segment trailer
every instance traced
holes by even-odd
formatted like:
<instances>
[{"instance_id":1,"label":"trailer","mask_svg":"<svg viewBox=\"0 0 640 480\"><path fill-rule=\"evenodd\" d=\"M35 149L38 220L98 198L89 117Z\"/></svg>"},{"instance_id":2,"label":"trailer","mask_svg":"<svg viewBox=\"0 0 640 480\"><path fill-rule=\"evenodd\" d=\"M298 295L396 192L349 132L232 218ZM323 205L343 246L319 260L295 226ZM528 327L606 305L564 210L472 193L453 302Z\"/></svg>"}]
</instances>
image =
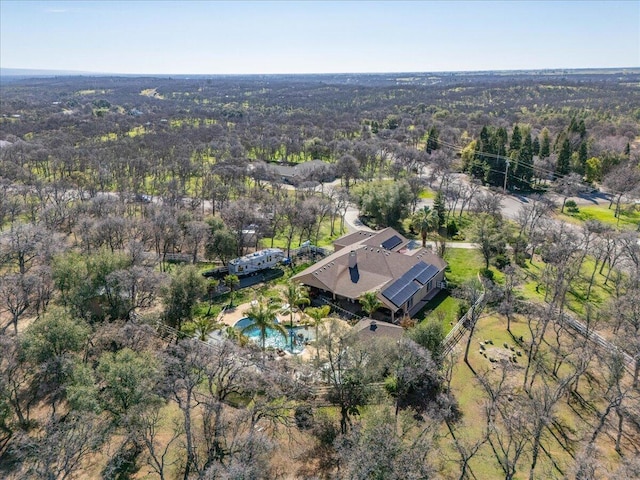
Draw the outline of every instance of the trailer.
<instances>
[{"instance_id":1,"label":"trailer","mask_svg":"<svg viewBox=\"0 0 640 480\"><path fill-rule=\"evenodd\" d=\"M263 270L271 268L283 262L286 257L282 250L275 248L267 248L269 249L260 250L250 254L234 259L229 262L228 268L229 274L240 276L252 275Z\"/></svg>"}]
</instances>

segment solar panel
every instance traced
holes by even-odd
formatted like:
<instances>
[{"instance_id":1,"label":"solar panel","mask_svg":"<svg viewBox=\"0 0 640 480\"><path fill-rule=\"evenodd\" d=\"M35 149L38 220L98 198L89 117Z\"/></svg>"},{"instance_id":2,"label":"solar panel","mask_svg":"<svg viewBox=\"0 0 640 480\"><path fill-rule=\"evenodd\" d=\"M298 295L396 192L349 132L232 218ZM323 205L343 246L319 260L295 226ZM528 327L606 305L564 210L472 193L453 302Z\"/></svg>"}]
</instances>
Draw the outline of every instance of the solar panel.
<instances>
[{"instance_id":1,"label":"solar panel","mask_svg":"<svg viewBox=\"0 0 640 480\"><path fill-rule=\"evenodd\" d=\"M416 283L412 281L412 282L404 286L391 300L396 306L400 307L412 297L420 288Z\"/></svg>"},{"instance_id":2,"label":"solar panel","mask_svg":"<svg viewBox=\"0 0 640 480\"><path fill-rule=\"evenodd\" d=\"M396 235L394 235L388 239L381 244L382 248L387 249L385 250L390 250L396 247L402 243L402 239Z\"/></svg>"},{"instance_id":3,"label":"solar panel","mask_svg":"<svg viewBox=\"0 0 640 480\"><path fill-rule=\"evenodd\" d=\"M417 281L424 285L430 280L438 273L438 269L432 265L426 265L426 269L422 270L416 277Z\"/></svg>"},{"instance_id":4,"label":"solar panel","mask_svg":"<svg viewBox=\"0 0 640 480\"><path fill-rule=\"evenodd\" d=\"M406 284L405 282L401 281L403 279L398 279L383 291L381 292L383 296L387 298L388 300L392 301L392 299Z\"/></svg>"},{"instance_id":5,"label":"solar panel","mask_svg":"<svg viewBox=\"0 0 640 480\"><path fill-rule=\"evenodd\" d=\"M434 266L421 261L412 267L405 275L409 276L412 280L416 280L423 285L427 283L439 270Z\"/></svg>"},{"instance_id":6,"label":"solar panel","mask_svg":"<svg viewBox=\"0 0 640 480\"><path fill-rule=\"evenodd\" d=\"M382 295L385 297L395 305L399 307L409 299L409 298L421 288L414 282L411 273L407 272L382 292Z\"/></svg>"},{"instance_id":7,"label":"solar panel","mask_svg":"<svg viewBox=\"0 0 640 480\"><path fill-rule=\"evenodd\" d=\"M398 307L402 306L413 295L420 290L421 286L426 284L438 271L437 267L420 261L383 291L382 295ZM416 281L421 284L420 286Z\"/></svg>"}]
</instances>

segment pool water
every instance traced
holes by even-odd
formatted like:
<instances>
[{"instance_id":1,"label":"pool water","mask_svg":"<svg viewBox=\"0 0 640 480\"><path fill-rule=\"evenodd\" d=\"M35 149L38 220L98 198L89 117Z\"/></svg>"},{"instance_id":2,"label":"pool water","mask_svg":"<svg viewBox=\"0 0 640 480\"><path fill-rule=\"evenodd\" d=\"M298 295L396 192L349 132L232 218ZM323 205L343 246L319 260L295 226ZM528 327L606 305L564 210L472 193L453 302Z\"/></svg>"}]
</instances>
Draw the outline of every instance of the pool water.
<instances>
[{"instance_id":1,"label":"pool water","mask_svg":"<svg viewBox=\"0 0 640 480\"><path fill-rule=\"evenodd\" d=\"M293 344L293 353L301 353L304 349L306 341L311 341L315 339L315 333L313 327L298 326L291 328L284 323L283 324L288 333L286 340L280 331L268 328L266 332L265 347L285 350L291 352L291 336L293 335L294 339ZM244 335L261 346L260 331L257 327L253 327L244 331ZM245 328L253 324L253 320L249 317L245 317L236 322L234 327L242 331Z\"/></svg>"}]
</instances>

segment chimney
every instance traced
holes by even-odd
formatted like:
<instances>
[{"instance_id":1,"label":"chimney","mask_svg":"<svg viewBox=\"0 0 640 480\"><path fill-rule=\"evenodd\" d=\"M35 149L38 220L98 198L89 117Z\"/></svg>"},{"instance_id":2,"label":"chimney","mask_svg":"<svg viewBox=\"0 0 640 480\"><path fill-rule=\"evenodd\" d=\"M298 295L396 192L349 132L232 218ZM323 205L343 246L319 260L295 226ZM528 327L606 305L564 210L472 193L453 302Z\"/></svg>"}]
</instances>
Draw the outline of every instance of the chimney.
<instances>
[{"instance_id":1,"label":"chimney","mask_svg":"<svg viewBox=\"0 0 640 480\"><path fill-rule=\"evenodd\" d=\"M357 266L357 255L356 251L351 250L349 254L349 268L353 269L354 268Z\"/></svg>"},{"instance_id":2,"label":"chimney","mask_svg":"<svg viewBox=\"0 0 640 480\"><path fill-rule=\"evenodd\" d=\"M377 322L374 320L373 319L370 323L370 327L369 325L370 330L375 332L377 328Z\"/></svg>"}]
</instances>

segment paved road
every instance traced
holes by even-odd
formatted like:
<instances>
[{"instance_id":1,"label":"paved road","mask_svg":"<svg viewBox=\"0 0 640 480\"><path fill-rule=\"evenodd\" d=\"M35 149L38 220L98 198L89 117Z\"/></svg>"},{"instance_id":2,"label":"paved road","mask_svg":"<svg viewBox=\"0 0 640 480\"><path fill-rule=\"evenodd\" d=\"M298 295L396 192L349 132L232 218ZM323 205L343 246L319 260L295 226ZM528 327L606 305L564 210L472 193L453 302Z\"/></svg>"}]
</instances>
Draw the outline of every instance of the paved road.
<instances>
[{"instance_id":1,"label":"paved road","mask_svg":"<svg viewBox=\"0 0 640 480\"><path fill-rule=\"evenodd\" d=\"M521 207L529 202L528 196L513 194L506 194L502 196L502 215L507 218L513 220L517 219ZM579 205L608 205L610 201L606 195L600 192L592 194L586 194L574 197L570 197ZM362 223L359 218L359 212L354 206L350 206L345 216L345 223L350 232L361 230L366 230L371 231L371 229ZM451 176L454 181L468 184L470 181L468 175L459 173ZM421 199L417 205L418 209L424 206L433 206L433 199ZM553 200L556 204L560 204L563 198L550 192L547 196ZM475 248L474 244L454 243L459 248ZM334 187L340 184L339 180L324 185L325 189ZM479 189L485 193L489 191L488 187L483 186ZM426 172L421 175L426 178Z\"/></svg>"}]
</instances>

